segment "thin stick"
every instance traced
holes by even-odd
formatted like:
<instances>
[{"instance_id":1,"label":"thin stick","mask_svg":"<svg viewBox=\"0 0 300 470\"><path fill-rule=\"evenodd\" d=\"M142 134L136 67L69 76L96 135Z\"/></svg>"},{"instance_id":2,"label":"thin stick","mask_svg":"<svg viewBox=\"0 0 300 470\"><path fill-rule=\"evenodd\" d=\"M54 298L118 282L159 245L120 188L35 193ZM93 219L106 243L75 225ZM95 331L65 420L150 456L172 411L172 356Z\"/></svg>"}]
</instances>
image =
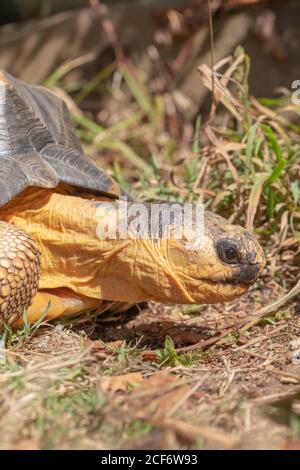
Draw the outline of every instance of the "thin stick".
<instances>
[{"instance_id":1,"label":"thin stick","mask_svg":"<svg viewBox=\"0 0 300 470\"><path fill-rule=\"evenodd\" d=\"M257 324L261 319L261 318L279 308L284 305L291 300L296 296L300 294L300 279L293 288L286 294L272 303L264 307L258 311L256 313L255 318L246 324L240 331L242 332L247 330Z\"/></svg>"},{"instance_id":2,"label":"thin stick","mask_svg":"<svg viewBox=\"0 0 300 470\"><path fill-rule=\"evenodd\" d=\"M211 0L207 0L208 2L209 27L210 41L210 56L211 60L212 80L212 92L211 107L209 116L208 120L208 124L211 120L215 109L215 86L214 67L215 63L214 48L214 37L213 22L212 13Z\"/></svg>"}]
</instances>

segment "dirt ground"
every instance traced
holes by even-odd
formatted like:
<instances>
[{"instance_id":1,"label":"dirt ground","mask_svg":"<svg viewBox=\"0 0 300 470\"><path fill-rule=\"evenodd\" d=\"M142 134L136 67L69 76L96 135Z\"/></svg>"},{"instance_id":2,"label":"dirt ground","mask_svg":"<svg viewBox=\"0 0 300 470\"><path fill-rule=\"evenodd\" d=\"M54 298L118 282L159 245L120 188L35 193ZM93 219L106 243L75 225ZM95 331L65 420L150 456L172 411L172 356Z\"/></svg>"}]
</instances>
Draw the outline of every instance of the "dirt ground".
<instances>
[{"instance_id":1,"label":"dirt ground","mask_svg":"<svg viewBox=\"0 0 300 470\"><path fill-rule=\"evenodd\" d=\"M70 327L59 323L42 327L19 347L6 353L7 370L0 375L1 427L6 431L1 433L0 447L16 449L62 448L119 449L299 449L300 359L300 325L299 306L292 303L249 329L236 326L251 320L251 314L261 305L263 289L267 290L270 298L275 286L262 286L253 288L242 300L226 306L203 307L200 317L190 313L182 314L182 307L167 307L151 304L127 325L132 334L120 333L124 326L115 327L110 341L111 329L98 319L90 320ZM166 333L172 335L175 346L170 339L162 341ZM116 329L119 337L124 339L115 339ZM146 339L140 331L146 331ZM181 346L190 342L193 346Z\"/></svg>"}]
</instances>

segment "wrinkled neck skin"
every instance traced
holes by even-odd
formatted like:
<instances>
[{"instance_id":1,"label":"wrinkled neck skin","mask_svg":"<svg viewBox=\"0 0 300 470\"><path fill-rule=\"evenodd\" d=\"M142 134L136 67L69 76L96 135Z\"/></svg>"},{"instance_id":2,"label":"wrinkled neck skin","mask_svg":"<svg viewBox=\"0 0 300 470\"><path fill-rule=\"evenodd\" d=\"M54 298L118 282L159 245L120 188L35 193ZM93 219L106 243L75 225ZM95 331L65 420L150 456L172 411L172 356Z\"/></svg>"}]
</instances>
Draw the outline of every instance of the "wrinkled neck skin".
<instances>
[{"instance_id":1,"label":"wrinkled neck skin","mask_svg":"<svg viewBox=\"0 0 300 470\"><path fill-rule=\"evenodd\" d=\"M39 289L49 289L66 287L78 294L97 299L125 301L134 303L151 300L168 303L204 303L228 300L234 296L243 293L233 286L228 286L228 298L225 290L220 296L215 285L208 285L197 276L197 266L191 262L185 250L178 250L178 240L160 239L156 241L137 239L100 239L99 233L105 225L112 222L111 213L103 208L105 198L95 198L98 202L71 195L63 191L53 191L41 189L30 189L2 208L0 212L0 218L22 228L33 236L39 245L42 253L42 269ZM203 264L199 263L199 271L210 278L212 265L204 260ZM181 267L177 270L177 260ZM117 208L119 202L114 202ZM182 269L186 264L186 269Z\"/></svg>"}]
</instances>

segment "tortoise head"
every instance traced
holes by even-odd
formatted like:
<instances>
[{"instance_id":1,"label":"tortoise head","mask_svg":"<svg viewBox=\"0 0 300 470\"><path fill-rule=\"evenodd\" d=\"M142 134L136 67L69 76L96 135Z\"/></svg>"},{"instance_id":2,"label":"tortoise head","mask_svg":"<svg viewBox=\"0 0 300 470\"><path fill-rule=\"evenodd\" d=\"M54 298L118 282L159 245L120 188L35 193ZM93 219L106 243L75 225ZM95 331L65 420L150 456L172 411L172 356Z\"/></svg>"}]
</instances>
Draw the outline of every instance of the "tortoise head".
<instances>
[{"instance_id":1,"label":"tortoise head","mask_svg":"<svg viewBox=\"0 0 300 470\"><path fill-rule=\"evenodd\" d=\"M262 249L255 235L249 231L239 226L229 224L226 220L219 216L209 212L205 212L204 225L204 234L200 244L192 246L187 239L177 240L170 240L167 249L167 257L175 272L176 276L187 293L192 297L192 301L196 303L214 303L228 301L243 294L256 280L265 266L265 257Z\"/></svg>"},{"instance_id":2,"label":"tortoise head","mask_svg":"<svg viewBox=\"0 0 300 470\"><path fill-rule=\"evenodd\" d=\"M265 257L257 239L252 233L239 226L229 224L224 218L207 211L201 211L202 217L197 220L197 206L193 205L186 219L180 216L185 213L183 204L140 204L130 203L128 212L117 203L112 203L110 212L102 203L98 207L101 211L101 226L112 226L112 214L116 207L120 219L129 221L128 233L124 238L117 236L115 240L108 240L107 247L114 254L109 257L110 261L114 258L114 264L106 264L104 272L109 284L104 295L110 300L122 300L134 302L149 300L177 304L204 304L228 301L241 295L253 284L265 266ZM113 284L115 290L121 283L124 288L112 297L111 292L112 279L118 277ZM147 228L141 237L137 236L137 227ZM190 222L197 226L202 230L192 230ZM135 216L138 211L141 217L138 222ZM161 211L162 218L153 216ZM105 280L101 279L102 292ZM147 224L151 219L151 227ZM130 212L133 219L129 217Z\"/></svg>"}]
</instances>

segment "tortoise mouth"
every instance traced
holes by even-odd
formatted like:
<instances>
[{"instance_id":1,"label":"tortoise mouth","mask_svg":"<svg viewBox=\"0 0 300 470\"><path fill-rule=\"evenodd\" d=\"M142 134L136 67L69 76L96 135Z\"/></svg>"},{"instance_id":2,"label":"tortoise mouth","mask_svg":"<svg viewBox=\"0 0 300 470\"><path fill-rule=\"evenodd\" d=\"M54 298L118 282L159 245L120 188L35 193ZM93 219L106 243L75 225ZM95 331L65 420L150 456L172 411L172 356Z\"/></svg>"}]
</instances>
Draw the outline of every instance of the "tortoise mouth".
<instances>
[{"instance_id":1,"label":"tortoise mouth","mask_svg":"<svg viewBox=\"0 0 300 470\"><path fill-rule=\"evenodd\" d=\"M211 285L233 286L240 287L243 289L248 289L257 279L262 269L262 265L259 263L249 265L242 265L237 267L232 276L225 279L202 278L202 281L204 281Z\"/></svg>"},{"instance_id":2,"label":"tortoise mouth","mask_svg":"<svg viewBox=\"0 0 300 470\"><path fill-rule=\"evenodd\" d=\"M215 280L207 278L202 278L201 280L213 286L217 286L218 285L226 287L227 286L231 286L240 287L244 289L248 289L250 284L240 281L236 279L229 279Z\"/></svg>"},{"instance_id":3,"label":"tortoise mouth","mask_svg":"<svg viewBox=\"0 0 300 470\"><path fill-rule=\"evenodd\" d=\"M226 302L238 297L242 295L249 289L250 285L238 281L234 279L225 279L219 280L207 278L202 278L199 287L195 287L191 294L194 295L197 302L198 303L197 299L199 294L201 295L201 302L199 303L204 303L208 304L213 303Z\"/></svg>"}]
</instances>

